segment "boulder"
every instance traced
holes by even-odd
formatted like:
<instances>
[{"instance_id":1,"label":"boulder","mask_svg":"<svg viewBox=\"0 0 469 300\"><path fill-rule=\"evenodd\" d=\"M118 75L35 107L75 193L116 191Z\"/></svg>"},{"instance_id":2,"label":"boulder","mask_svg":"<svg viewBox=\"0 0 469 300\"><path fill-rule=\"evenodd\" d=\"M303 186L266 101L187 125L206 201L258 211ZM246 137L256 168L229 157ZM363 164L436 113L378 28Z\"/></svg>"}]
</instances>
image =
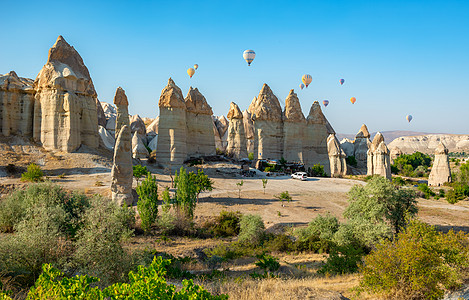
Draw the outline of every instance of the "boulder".
<instances>
[{"instance_id":1,"label":"boulder","mask_svg":"<svg viewBox=\"0 0 469 300\"><path fill-rule=\"evenodd\" d=\"M330 173L332 177L339 177L343 176L347 174L347 165L345 160L346 156L344 152L340 147L340 143L334 134L330 134L327 140L328 152L330 163Z\"/></svg>"},{"instance_id":2,"label":"boulder","mask_svg":"<svg viewBox=\"0 0 469 300\"><path fill-rule=\"evenodd\" d=\"M0 75L0 131L4 136L17 135L25 137L32 137L33 131L33 123L34 103L35 91L33 87L33 79L18 77L14 70L9 73L4 75Z\"/></svg>"},{"instance_id":3,"label":"boulder","mask_svg":"<svg viewBox=\"0 0 469 300\"><path fill-rule=\"evenodd\" d=\"M284 137L283 158L289 162L303 162L303 143L306 124L306 119L303 114L299 100L296 93L295 94L293 88L285 100L285 108L283 114L283 133Z\"/></svg>"},{"instance_id":4,"label":"boulder","mask_svg":"<svg viewBox=\"0 0 469 300\"><path fill-rule=\"evenodd\" d=\"M193 89L191 86L185 99L186 109L187 141L187 153L188 157L198 157L208 155L214 155L216 151L215 144L215 139L213 132L212 109L204 97L197 88Z\"/></svg>"},{"instance_id":5,"label":"boulder","mask_svg":"<svg viewBox=\"0 0 469 300\"><path fill-rule=\"evenodd\" d=\"M254 99L249 108L249 111L252 115L254 122L255 139L254 150L254 157L260 159L275 159L280 160L283 154L283 130L282 109L278 99L267 84L264 84L257 98Z\"/></svg>"},{"instance_id":6,"label":"boulder","mask_svg":"<svg viewBox=\"0 0 469 300\"><path fill-rule=\"evenodd\" d=\"M347 138L343 138L340 142L340 146L342 150L343 150L347 157L348 156L354 156L354 141L351 140Z\"/></svg>"},{"instance_id":7,"label":"boulder","mask_svg":"<svg viewBox=\"0 0 469 300\"><path fill-rule=\"evenodd\" d=\"M150 151L156 151L157 147L158 139L158 135L157 135L148 143L148 147L152 150Z\"/></svg>"},{"instance_id":8,"label":"boulder","mask_svg":"<svg viewBox=\"0 0 469 300\"><path fill-rule=\"evenodd\" d=\"M239 160L243 158L247 158L246 138L245 135L243 118L243 114L236 103L231 102L229 111L227 117L229 121L228 134L228 143L226 151L228 156L232 157Z\"/></svg>"},{"instance_id":9,"label":"boulder","mask_svg":"<svg viewBox=\"0 0 469 300\"><path fill-rule=\"evenodd\" d=\"M379 131L375 136L371 144L367 153L367 175L379 175L385 177L390 180L392 178L391 173L390 153L384 141L384 137Z\"/></svg>"},{"instance_id":10,"label":"boulder","mask_svg":"<svg viewBox=\"0 0 469 300\"><path fill-rule=\"evenodd\" d=\"M167 85L162 91L159 101L159 107L160 113L158 131L158 142L156 152L156 158L159 163L164 166L178 166L182 165L187 156L186 142L187 138L186 113L186 105L181 91L179 87L177 87L173 80L170 78Z\"/></svg>"},{"instance_id":11,"label":"boulder","mask_svg":"<svg viewBox=\"0 0 469 300\"><path fill-rule=\"evenodd\" d=\"M446 183L451 182L451 173L449 161L448 156L448 150L444 144L441 141L438 146L435 150L435 156L432 168L429 176L428 183L429 186L440 186Z\"/></svg>"},{"instance_id":12,"label":"boulder","mask_svg":"<svg viewBox=\"0 0 469 300\"><path fill-rule=\"evenodd\" d=\"M133 202L132 188L133 176L133 171L131 147L131 133L129 125L124 125L118 132L114 151L113 164L111 171L111 188L112 200L121 206L125 203L127 206L131 206Z\"/></svg>"},{"instance_id":13,"label":"boulder","mask_svg":"<svg viewBox=\"0 0 469 300\"><path fill-rule=\"evenodd\" d=\"M101 102L101 104L104 114L107 120L108 119L112 117L117 115L116 107L111 104L105 102Z\"/></svg>"},{"instance_id":14,"label":"boulder","mask_svg":"<svg viewBox=\"0 0 469 300\"><path fill-rule=\"evenodd\" d=\"M92 148L97 148L99 144L98 128L97 96L89 72L77 51L65 41L63 37L59 36L55 44L49 51L49 56L47 62L39 73L34 83L34 87L36 91L34 113L33 136L36 140L41 142L44 148L48 150L59 150L69 152L76 150L82 144Z\"/></svg>"},{"instance_id":15,"label":"boulder","mask_svg":"<svg viewBox=\"0 0 469 300\"><path fill-rule=\"evenodd\" d=\"M149 154L149 153L143 142L142 138L140 136L137 131L133 133L132 142L132 157L136 159L139 159L148 158Z\"/></svg>"},{"instance_id":16,"label":"boulder","mask_svg":"<svg viewBox=\"0 0 469 300\"><path fill-rule=\"evenodd\" d=\"M248 110L244 110L243 113L243 118L244 128L246 139L246 145L248 154L250 153L254 153L254 125L251 114Z\"/></svg>"},{"instance_id":17,"label":"boulder","mask_svg":"<svg viewBox=\"0 0 469 300\"><path fill-rule=\"evenodd\" d=\"M354 143L354 155L357 162L357 168L361 169L366 170L367 166L367 154L371 143L369 137L370 139L370 135L368 130L365 124L363 124L360 129L355 138Z\"/></svg>"},{"instance_id":18,"label":"boulder","mask_svg":"<svg viewBox=\"0 0 469 300\"><path fill-rule=\"evenodd\" d=\"M117 118L117 114L108 119L105 126L106 130L107 130L114 135L115 133L116 124Z\"/></svg>"},{"instance_id":19,"label":"boulder","mask_svg":"<svg viewBox=\"0 0 469 300\"><path fill-rule=\"evenodd\" d=\"M303 160L305 167L309 168L316 164L324 165L324 170L329 176L331 171L327 145L327 140L330 130L327 126L328 122L322 111L318 101L315 101L312 105L307 120L304 134L303 155Z\"/></svg>"},{"instance_id":20,"label":"boulder","mask_svg":"<svg viewBox=\"0 0 469 300\"><path fill-rule=\"evenodd\" d=\"M112 150L113 150L115 143L115 139L113 134L109 133L103 126L99 125L99 127L98 132L101 139L107 149Z\"/></svg>"},{"instance_id":21,"label":"boulder","mask_svg":"<svg viewBox=\"0 0 469 300\"><path fill-rule=\"evenodd\" d=\"M132 134L135 132L136 132L142 137L146 135L146 127L144 122L141 117L137 114L130 117L130 126Z\"/></svg>"}]
</instances>

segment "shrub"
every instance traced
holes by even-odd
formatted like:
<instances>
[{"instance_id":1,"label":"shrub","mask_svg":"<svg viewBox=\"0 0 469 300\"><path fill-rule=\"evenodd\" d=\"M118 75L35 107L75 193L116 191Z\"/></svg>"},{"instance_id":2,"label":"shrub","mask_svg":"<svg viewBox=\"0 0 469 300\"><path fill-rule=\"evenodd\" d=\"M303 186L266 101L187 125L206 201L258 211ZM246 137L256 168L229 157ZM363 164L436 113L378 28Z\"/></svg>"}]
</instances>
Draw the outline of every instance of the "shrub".
<instances>
[{"instance_id":1,"label":"shrub","mask_svg":"<svg viewBox=\"0 0 469 300\"><path fill-rule=\"evenodd\" d=\"M264 272L263 277L268 277L271 273L277 271L280 267L280 263L279 265L278 259L270 255L263 253L264 254L257 255L258 261L254 264L259 268L263 269Z\"/></svg>"},{"instance_id":2,"label":"shrub","mask_svg":"<svg viewBox=\"0 0 469 300\"><path fill-rule=\"evenodd\" d=\"M319 215L312 220L308 225L308 227L303 229L298 229L295 233L300 240L305 240L312 236L316 236L321 239L332 240L334 235L339 229L339 222L337 218L329 214L324 215L326 216Z\"/></svg>"},{"instance_id":3,"label":"shrub","mask_svg":"<svg viewBox=\"0 0 469 300\"><path fill-rule=\"evenodd\" d=\"M197 187L191 178L192 176L186 172L185 168L181 166L180 172L175 174L175 179L174 179L176 191L174 197L172 201L178 214L184 214L188 219L192 219L196 205L197 193Z\"/></svg>"},{"instance_id":4,"label":"shrub","mask_svg":"<svg viewBox=\"0 0 469 300\"><path fill-rule=\"evenodd\" d=\"M308 176L315 177L328 177L327 173L324 170L324 166L319 164L316 164L312 166L314 167L309 168L308 171Z\"/></svg>"},{"instance_id":5,"label":"shrub","mask_svg":"<svg viewBox=\"0 0 469 300\"><path fill-rule=\"evenodd\" d=\"M264 234L265 227L260 215L254 215L248 214L242 216L240 222L240 231L238 239L240 242L244 242L249 243L254 245L258 245L262 241Z\"/></svg>"},{"instance_id":6,"label":"shrub","mask_svg":"<svg viewBox=\"0 0 469 300\"><path fill-rule=\"evenodd\" d=\"M321 240L318 236L312 235L305 239L298 239L293 245L293 250L300 252L309 251L307 252L322 253L329 253L331 249L335 246L333 242L328 240L322 239Z\"/></svg>"},{"instance_id":7,"label":"shrub","mask_svg":"<svg viewBox=\"0 0 469 300\"><path fill-rule=\"evenodd\" d=\"M278 199L278 200L283 202L284 201L288 201L289 203L292 199L292 198L287 190L283 192L278 195L273 196Z\"/></svg>"},{"instance_id":8,"label":"shrub","mask_svg":"<svg viewBox=\"0 0 469 300\"><path fill-rule=\"evenodd\" d=\"M216 218L215 222L209 225L209 229L214 236L220 237L224 237L235 236L239 234L240 228L240 224L241 212L221 211L219 216Z\"/></svg>"},{"instance_id":9,"label":"shrub","mask_svg":"<svg viewBox=\"0 0 469 300\"><path fill-rule=\"evenodd\" d=\"M270 252L286 252L290 251L294 249L293 242L290 237L284 234L281 234L277 235L272 239L268 241L264 244L265 248L266 249Z\"/></svg>"},{"instance_id":10,"label":"shrub","mask_svg":"<svg viewBox=\"0 0 469 300\"><path fill-rule=\"evenodd\" d=\"M264 179L263 177L262 181L263 189L265 195L265 191L268 181L268 179Z\"/></svg>"},{"instance_id":11,"label":"shrub","mask_svg":"<svg viewBox=\"0 0 469 300\"><path fill-rule=\"evenodd\" d=\"M206 191L212 191L213 189L213 182L208 176L204 174L203 170L198 170L197 174L196 174L192 172L189 173L190 181L195 185L197 202L198 202L200 193Z\"/></svg>"},{"instance_id":12,"label":"shrub","mask_svg":"<svg viewBox=\"0 0 469 300\"><path fill-rule=\"evenodd\" d=\"M353 167L356 167L357 165L357 161L355 157L356 156L347 156L346 159L346 163Z\"/></svg>"},{"instance_id":13,"label":"shrub","mask_svg":"<svg viewBox=\"0 0 469 300\"><path fill-rule=\"evenodd\" d=\"M255 160L254 159L254 153L252 152L251 151L248 155L248 159L251 161Z\"/></svg>"},{"instance_id":14,"label":"shrub","mask_svg":"<svg viewBox=\"0 0 469 300\"><path fill-rule=\"evenodd\" d=\"M428 169L424 166L421 165L417 167L414 171L415 176L418 177L424 177L426 174L427 170Z\"/></svg>"},{"instance_id":15,"label":"shrub","mask_svg":"<svg viewBox=\"0 0 469 300\"><path fill-rule=\"evenodd\" d=\"M406 184L405 180L401 177L395 177L392 179L392 183L397 186L405 186Z\"/></svg>"},{"instance_id":16,"label":"shrub","mask_svg":"<svg viewBox=\"0 0 469 300\"><path fill-rule=\"evenodd\" d=\"M389 298L398 299L442 299L445 291L459 287L462 281L462 271L469 266L469 259L468 235L461 232L457 233L451 231L446 234L437 232L435 228L413 219L405 230L399 233L394 241L383 240L365 259L364 265L360 267L362 275L360 283L360 290L382 295Z\"/></svg>"},{"instance_id":17,"label":"shrub","mask_svg":"<svg viewBox=\"0 0 469 300\"><path fill-rule=\"evenodd\" d=\"M37 164L31 163L29 166L28 164L27 171L21 175L21 181L25 181L34 182L42 181L44 176L43 172Z\"/></svg>"},{"instance_id":18,"label":"shrub","mask_svg":"<svg viewBox=\"0 0 469 300\"><path fill-rule=\"evenodd\" d=\"M151 225L155 222L157 216L158 210L158 189L156 179L156 177L151 175L148 171L145 181L144 179L141 184L137 186L136 190L139 197L137 205L137 209L141 220L141 226L145 233L149 233Z\"/></svg>"},{"instance_id":19,"label":"shrub","mask_svg":"<svg viewBox=\"0 0 469 300\"><path fill-rule=\"evenodd\" d=\"M131 259L121 246L121 242L132 235L131 227L133 227L135 221L134 210L119 206L110 200L99 198L93 198L91 207L86 212L84 216L84 227L77 233L76 249L74 256L75 261L79 269L83 272L101 278L103 284L116 282L124 279L131 266Z\"/></svg>"},{"instance_id":20,"label":"shrub","mask_svg":"<svg viewBox=\"0 0 469 300\"><path fill-rule=\"evenodd\" d=\"M133 165L133 175L136 179L137 183L138 186L139 180L140 178L148 174L149 173L146 167L146 166L139 165L135 165L134 167Z\"/></svg>"},{"instance_id":21,"label":"shrub","mask_svg":"<svg viewBox=\"0 0 469 300\"><path fill-rule=\"evenodd\" d=\"M418 186L418 190L422 192L424 194L424 198L426 199L430 199L430 198L435 196L435 193L429 188L427 184L419 184Z\"/></svg>"},{"instance_id":22,"label":"shrub","mask_svg":"<svg viewBox=\"0 0 469 300\"><path fill-rule=\"evenodd\" d=\"M362 258L364 254L361 248L356 248L350 244L345 246L339 247L333 247L330 252L328 257L325 263L318 271L319 274L338 275L349 273L354 273L358 271Z\"/></svg>"},{"instance_id":23,"label":"shrub","mask_svg":"<svg viewBox=\"0 0 469 300\"><path fill-rule=\"evenodd\" d=\"M400 173L406 176L413 176L413 171L420 166L424 167L423 168L424 172L426 172L427 168L430 167L432 159L429 155L420 152L416 152L412 154L403 154L394 159L393 167L398 169Z\"/></svg>"},{"instance_id":24,"label":"shrub","mask_svg":"<svg viewBox=\"0 0 469 300\"><path fill-rule=\"evenodd\" d=\"M235 184L237 185L239 192L239 198L240 200L240 195L241 189L244 183L244 181L242 180L239 182Z\"/></svg>"}]
</instances>

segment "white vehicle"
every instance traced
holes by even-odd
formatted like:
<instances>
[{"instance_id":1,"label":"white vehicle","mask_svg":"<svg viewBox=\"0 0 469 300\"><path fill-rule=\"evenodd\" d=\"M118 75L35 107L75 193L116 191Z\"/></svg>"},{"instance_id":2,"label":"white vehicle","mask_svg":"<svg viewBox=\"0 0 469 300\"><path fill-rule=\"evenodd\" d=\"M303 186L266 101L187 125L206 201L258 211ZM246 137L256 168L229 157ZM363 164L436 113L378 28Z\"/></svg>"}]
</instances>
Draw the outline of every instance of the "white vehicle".
<instances>
[{"instance_id":1,"label":"white vehicle","mask_svg":"<svg viewBox=\"0 0 469 300\"><path fill-rule=\"evenodd\" d=\"M298 179L303 181L307 180L307 173L303 172L297 172L291 175L292 180L293 179Z\"/></svg>"}]
</instances>

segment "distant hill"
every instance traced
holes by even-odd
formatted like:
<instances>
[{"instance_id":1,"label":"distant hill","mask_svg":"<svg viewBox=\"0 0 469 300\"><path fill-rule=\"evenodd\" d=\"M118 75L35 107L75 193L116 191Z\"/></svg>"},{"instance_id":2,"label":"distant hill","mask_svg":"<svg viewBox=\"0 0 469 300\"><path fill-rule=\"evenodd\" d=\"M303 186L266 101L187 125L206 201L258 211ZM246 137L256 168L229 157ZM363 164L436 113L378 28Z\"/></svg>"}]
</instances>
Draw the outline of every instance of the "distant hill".
<instances>
[{"instance_id":1,"label":"distant hill","mask_svg":"<svg viewBox=\"0 0 469 300\"><path fill-rule=\"evenodd\" d=\"M426 135L435 134L433 133L420 132L410 131L381 131L384 137L387 144L391 143L393 140L399 137L410 136L415 136ZM338 139L341 140L344 138L347 138L353 140L355 139L356 132L355 134L344 134L338 133L337 136ZM373 138L377 132L373 132L372 134L371 132L371 141Z\"/></svg>"}]
</instances>

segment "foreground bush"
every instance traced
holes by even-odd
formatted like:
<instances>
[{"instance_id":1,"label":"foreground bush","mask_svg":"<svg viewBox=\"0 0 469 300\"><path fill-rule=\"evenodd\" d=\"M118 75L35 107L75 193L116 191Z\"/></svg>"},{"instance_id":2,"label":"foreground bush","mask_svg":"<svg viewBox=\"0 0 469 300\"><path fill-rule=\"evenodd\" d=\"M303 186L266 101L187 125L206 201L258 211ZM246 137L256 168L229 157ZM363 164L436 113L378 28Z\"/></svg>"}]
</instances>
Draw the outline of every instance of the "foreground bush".
<instances>
[{"instance_id":1,"label":"foreground bush","mask_svg":"<svg viewBox=\"0 0 469 300\"><path fill-rule=\"evenodd\" d=\"M156 177L151 175L152 174L148 172L145 180L141 181L143 182L137 186L136 190L139 197L137 204L137 208L141 221L141 227L144 231L146 233L150 232L150 228L156 220L158 212L158 189L156 179Z\"/></svg>"},{"instance_id":2,"label":"foreground bush","mask_svg":"<svg viewBox=\"0 0 469 300\"><path fill-rule=\"evenodd\" d=\"M216 296L212 295L200 286L194 285L193 280L183 280L182 289L177 292L175 285L167 284L164 278L166 274L165 267L170 264L170 260L164 260L160 257L154 259L149 267L138 266L138 272L129 272L129 283L117 283L102 290L91 286L100 280L99 278L91 277L87 275L77 276L70 278L64 277L64 273L54 268L47 264L43 266L43 272L28 295L28 299L103 299L107 298L112 299L151 299L168 300L172 299L189 300L205 300L228 299L228 296L224 295Z\"/></svg>"},{"instance_id":3,"label":"foreground bush","mask_svg":"<svg viewBox=\"0 0 469 300\"><path fill-rule=\"evenodd\" d=\"M451 231L446 234L437 232L435 228L416 220L412 220L405 231L399 233L394 241L383 241L365 259L365 264L361 267L362 277L360 284L360 290L377 294L394 299L442 299L445 291L454 289L460 286L469 266L469 236L461 232L457 233Z\"/></svg>"},{"instance_id":4,"label":"foreground bush","mask_svg":"<svg viewBox=\"0 0 469 300\"><path fill-rule=\"evenodd\" d=\"M326 216L319 215L312 220L307 226L309 227L296 230L295 233L300 240L306 240L312 236L316 236L322 239L331 240L333 239L334 234L338 231L339 227L339 222L337 218L329 214L324 215Z\"/></svg>"},{"instance_id":5,"label":"foreground bush","mask_svg":"<svg viewBox=\"0 0 469 300\"><path fill-rule=\"evenodd\" d=\"M264 232L265 228L263 221L260 215L254 215L246 214L248 215L243 215L240 221L240 231L238 239L241 242L246 242L254 245L258 245L262 240L264 236Z\"/></svg>"},{"instance_id":6,"label":"foreground bush","mask_svg":"<svg viewBox=\"0 0 469 300\"><path fill-rule=\"evenodd\" d=\"M240 230L240 226L241 212L221 211L219 215L214 222L209 223L204 226L213 236L220 237L224 237L235 236L239 234Z\"/></svg>"},{"instance_id":7,"label":"foreground bush","mask_svg":"<svg viewBox=\"0 0 469 300\"><path fill-rule=\"evenodd\" d=\"M31 163L29 166L28 164L27 171L21 175L21 181L25 181L34 182L42 181L44 176L43 172L37 164Z\"/></svg>"}]
</instances>

